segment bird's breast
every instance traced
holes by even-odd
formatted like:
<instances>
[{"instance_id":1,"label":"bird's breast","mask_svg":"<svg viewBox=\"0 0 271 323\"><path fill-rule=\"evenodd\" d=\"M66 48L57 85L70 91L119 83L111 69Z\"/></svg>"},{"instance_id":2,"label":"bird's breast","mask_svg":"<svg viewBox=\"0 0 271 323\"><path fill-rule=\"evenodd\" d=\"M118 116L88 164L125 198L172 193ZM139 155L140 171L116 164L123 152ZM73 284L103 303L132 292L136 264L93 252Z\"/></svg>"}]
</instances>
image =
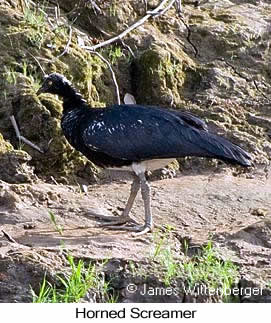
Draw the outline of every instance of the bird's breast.
<instances>
[{"instance_id":1,"label":"bird's breast","mask_svg":"<svg viewBox=\"0 0 271 323\"><path fill-rule=\"evenodd\" d=\"M79 137L75 134L76 132L76 130L80 122L81 117L80 119L79 111L77 109L75 110L71 110L64 114L61 120L61 127L66 138L69 142L71 145L76 146L77 137Z\"/></svg>"}]
</instances>

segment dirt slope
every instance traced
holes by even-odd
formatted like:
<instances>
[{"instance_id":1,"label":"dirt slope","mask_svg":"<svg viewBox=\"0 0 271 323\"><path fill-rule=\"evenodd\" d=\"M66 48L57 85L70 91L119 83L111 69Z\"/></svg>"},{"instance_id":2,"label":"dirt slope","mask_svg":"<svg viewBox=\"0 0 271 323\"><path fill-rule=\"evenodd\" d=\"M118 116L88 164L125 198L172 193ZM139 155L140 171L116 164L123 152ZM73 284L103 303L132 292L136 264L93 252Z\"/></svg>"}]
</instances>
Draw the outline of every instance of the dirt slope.
<instances>
[{"instance_id":1,"label":"dirt slope","mask_svg":"<svg viewBox=\"0 0 271 323\"><path fill-rule=\"evenodd\" d=\"M5 260L17 256L24 265L37 261L37 268L42 267L39 258L40 254L45 260L47 271L53 272L63 265L58 264L59 252L63 244L77 257L91 260L108 259L119 260L114 266L119 266L119 261L133 260L137 263L148 263L157 242L153 233L140 238L133 238L129 233L120 231L110 231L99 227L99 221L95 218L95 214L110 214L115 211L119 212L124 205L130 184L125 182L114 182L109 184L90 186L87 194L76 192L77 188L60 185L43 184L29 185L9 185L2 183L2 194L0 204L7 207L1 213L1 227L17 241L19 245L8 242L5 237L1 237L1 253ZM191 253L211 239L225 259L230 259L240 266L243 280L248 284L265 287L271 279L271 246L270 242L271 224L271 181L262 173L255 178L235 177L229 174L221 174L199 175L195 174L180 175L176 178L153 182L153 211L155 224L159 227L169 225L174 228L171 243L175 246L177 255L185 238L188 242ZM132 212L133 218L142 222L143 211L142 200L138 198ZM57 232L49 219L48 211L54 212L58 224L64 228L62 236ZM256 301L267 301L269 296L256 297ZM5 301L7 297L4 293L1 300ZM13 294L13 301L17 297Z\"/></svg>"}]
</instances>

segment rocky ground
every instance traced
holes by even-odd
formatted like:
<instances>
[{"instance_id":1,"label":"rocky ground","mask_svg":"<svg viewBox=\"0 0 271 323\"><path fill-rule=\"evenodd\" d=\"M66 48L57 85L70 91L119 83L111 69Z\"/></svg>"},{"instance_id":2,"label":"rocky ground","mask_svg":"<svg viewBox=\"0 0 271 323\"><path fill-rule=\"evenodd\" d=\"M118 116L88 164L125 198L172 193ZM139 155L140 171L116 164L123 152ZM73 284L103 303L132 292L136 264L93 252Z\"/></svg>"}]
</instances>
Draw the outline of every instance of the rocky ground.
<instances>
[{"instance_id":1,"label":"rocky ground","mask_svg":"<svg viewBox=\"0 0 271 323\"><path fill-rule=\"evenodd\" d=\"M32 302L30 284L37 293L45 272L50 281L54 283L56 272L67 272L67 262L63 249L70 251L76 258L99 265L106 259L108 264L101 269L107 282L115 279L111 287L120 296L119 301L208 302L222 299L206 297L201 298L184 295L143 296L138 293L128 294L125 286L135 282L139 291L146 282L154 287L164 285L152 256L161 236L166 235L174 258L181 263L186 255L190 260L208 241L212 241L222 261L229 259L239 267L238 289L255 286L263 289L261 295L239 296L235 302L271 302L271 183L270 179L271 127L271 95L270 51L271 1L239 0L202 1L198 7L194 1L183 1L181 16L174 7L161 16L150 19L124 37L123 41L98 49L115 71L121 98L129 91L138 103L164 105L187 110L205 119L210 129L229 138L250 152L254 159L254 167L245 171L224 166L214 161L207 161L190 158L179 160L171 169L170 174L177 170L177 176L170 179L165 171L152 175L153 214L156 226L155 232L136 239L126 232L113 232L100 227L96 214L120 214L127 198L130 183L125 177L101 171L72 149L63 136L60 128L61 102L52 95L35 96L42 79L41 65L47 74L54 71L65 74L74 84L92 106L103 106L116 102L116 92L108 66L97 57L83 49L81 45L95 46L125 30L146 14L145 2L151 11L162 1L95 1L100 10L95 9L88 1L74 0L39 2L7 0L0 2L0 80L0 226L2 234L0 238L0 302ZM17 121L21 134L40 148L43 153L19 141L9 118L13 115ZM139 221L143 219L143 203L138 197L132 212L133 217ZM55 215L58 231L49 215ZM96 301L93 293L84 301ZM183 283L182 277L176 277L176 284ZM129 267L130 261L136 265L135 271ZM82 187L88 187L87 194ZM171 227L169 235L167 225Z\"/></svg>"}]
</instances>

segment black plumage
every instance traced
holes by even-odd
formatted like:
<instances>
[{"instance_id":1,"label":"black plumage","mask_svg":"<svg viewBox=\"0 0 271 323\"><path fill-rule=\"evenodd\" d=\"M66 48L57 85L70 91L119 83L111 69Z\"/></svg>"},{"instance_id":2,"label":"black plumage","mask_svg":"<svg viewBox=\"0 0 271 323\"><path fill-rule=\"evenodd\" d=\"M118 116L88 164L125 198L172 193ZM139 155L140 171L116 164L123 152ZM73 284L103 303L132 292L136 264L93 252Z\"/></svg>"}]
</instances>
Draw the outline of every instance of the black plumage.
<instances>
[{"instance_id":1,"label":"black plumage","mask_svg":"<svg viewBox=\"0 0 271 323\"><path fill-rule=\"evenodd\" d=\"M144 232L152 228L149 186L144 175L145 171L152 168L152 160L156 161L156 167L164 162L179 157L194 156L219 159L232 164L238 164L246 167L251 165L251 157L246 151L222 137L209 132L207 125L203 121L192 114L154 106L130 105L114 105L104 108L90 108L82 97L65 77L57 73L53 73L46 77L44 82L38 93L47 92L60 95L63 99L63 113L61 124L64 134L70 144L98 166L105 167L117 167L130 166L137 176L133 184L130 197L124 212L124 219L130 219L128 215L140 185L145 206L145 220ZM157 164L157 160L162 162Z\"/></svg>"}]
</instances>

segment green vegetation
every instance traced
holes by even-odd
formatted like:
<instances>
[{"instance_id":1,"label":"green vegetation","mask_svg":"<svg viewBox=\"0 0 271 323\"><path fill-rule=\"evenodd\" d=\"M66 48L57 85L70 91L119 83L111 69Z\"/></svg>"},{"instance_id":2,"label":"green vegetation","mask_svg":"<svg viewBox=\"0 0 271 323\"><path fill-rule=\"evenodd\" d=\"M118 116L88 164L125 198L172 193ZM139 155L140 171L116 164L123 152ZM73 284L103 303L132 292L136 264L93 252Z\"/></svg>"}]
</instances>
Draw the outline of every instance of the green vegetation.
<instances>
[{"instance_id":1,"label":"green vegetation","mask_svg":"<svg viewBox=\"0 0 271 323\"><path fill-rule=\"evenodd\" d=\"M53 212L49 211L50 220L54 227L57 232L61 235L63 234L63 227L61 225L57 224L57 222L55 216Z\"/></svg>"},{"instance_id":2,"label":"green vegetation","mask_svg":"<svg viewBox=\"0 0 271 323\"><path fill-rule=\"evenodd\" d=\"M30 8L25 8L24 13L23 21L27 24L36 27L43 27L45 24L45 14L43 10L39 10L36 6L36 8L32 8L28 7Z\"/></svg>"},{"instance_id":3,"label":"green vegetation","mask_svg":"<svg viewBox=\"0 0 271 323\"><path fill-rule=\"evenodd\" d=\"M112 0L109 8L109 15L113 17L117 16L117 5L116 0Z\"/></svg>"},{"instance_id":4,"label":"green vegetation","mask_svg":"<svg viewBox=\"0 0 271 323\"><path fill-rule=\"evenodd\" d=\"M33 299L33 303L74 303L79 302L89 293L93 292L93 298L96 302L98 297L99 302L104 302L115 303L117 300L117 296L113 294L109 282L106 282L103 274L96 269L95 265L90 264L87 268L81 259L76 265L73 256L69 255L66 257L70 267L70 273L68 274L56 275L57 284L53 284L46 280L46 276L44 277L38 294L31 288Z\"/></svg>"},{"instance_id":5,"label":"green vegetation","mask_svg":"<svg viewBox=\"0 0 271 323\"><path fill-rule=\"evenodd\" d=\"M194 288L198 286L205 286L207 290L213 289L217 289L224 291L233 287L238 277L238 268L230 260L221 260L218 256L214 247L211 241L208 242L206 246L199 250L198 255L191 258L187 257L188 248L190 248L185 241L185 255L183 259L177 259L174 257L174 253L170 244L170 236L172 228L167 228L166 232L162 234L156 244L156 248L152 257L156 262L156 270L162 273L162 281L168 287L181 278L186 285L187 283L187 288L193 291ZM226 302L230 300L230 296L222 295L222 299Z\"/></svg>"},{"instance_id":6,"label":"green vegetation","mask_svg":"<svg viewBox=\"0 0 271 323\"><path fill-rule=\"evenodd\" d=\"M40 77L37 73L32 71L32 66L28 64L24 59L23 61L16 64L16 67L11 66L7 67L5 67L4 75L5 79L8 83L9 84L15 86L17 85L17 80L21 73L24 77L27 77L31 84L31 90L32 88L35 93L37 91L41 84Z\"/></svg>"},{"instance_id":7,"label":"green vegetation","mask_svg":"<svg viewBox=\"0 0 271 323\"><path fill-rule=\"evenodd\" d=\"M154 240L156 244L153 255L151 255L152 262L153 261L157 261L158 263L158 267L162 267L163 273L163 281L166 286L169 286L172 281L178 274L179 267L178 263L174 260L173 255L169 241L172 229L174 229L170 226L167 226L166 229L165 233L163 233L159 238L159 233L158 231L154 237ZM162 269L156 268L160 271Z\"/></svg>"},{"instance_id":8,"label":"green vegetation","mask_svg":"<svg viewBox=\"0 0 271 323\"><path fill-rule=\"evenodd\" d=\"M229 260L224 261L218 258L215 250L211 242L209 241L206 246L202 248L202 252L196 256L192 260L186 261L180 266L180 270L182 274L186 276L189 287L194 287L196 284L201 283L207 285L208 288L217 288L219 287L223 289L231 288L234 284L238 275L237 267Z\"/></svg>"},{"instance_id":9,"label":"green vegetation","mask_svg":"<svg viewBox=\"0 0 271 323\"><path fill-rule=\"evenodd\" d=\"M28 31L27 35L29 43L39 49L41 48L45 37L46 31L46 17L44 11L39 9L40 8L25 8L24 13L22 24L26 30L24 31Z\"/></svg>"},{"instance_id":10,"label":"green vegetation","mask_svg":"<svg viewBox=\"0 0 271 323\"><path fill-rule=\"evenodd\" d=\"M5 141L1 133L0 134L0 154L5 153L6 153L12 150L12 146L9 142Z\"/></svg>"},{"instance_id":11,"label":"green vegetation","mask_svg":"<svg viewBox=\"0 0 271 323\"><path fill-rule=\"evenodd\" d=\"M169 227L158 239L154 250L154 254L151 256L152 270L145 271L133 261L129 261L128 268L133 277L141 277L147 281L152 273L159 277L162 283L167 287L179 286L180 281L182 283L180 289L187 293L192 295L197 293L197 288L202 286L207 293L202 295L208 297L208 291L215 289L220 291L218 295L221 297L224 302L235 301L228 292L235 285L238 274L237 268L232 262L219 259L211 242L199 250L199 254L191 258L186 256L182 259L176 259L172 248L169 243L170 236L173 229ZM65 274L56 275L54 284L48 281L45 276L37 293L32 288L33 302L38 303L62 303L79 302L85 297L89 297L96 302L118 302L118 296L111 286L111 281L114 277L109 280L105 278L103 270L106 261L100 265L90 264L86 266L82 259L76 262L72 256L68 253L67 260L69 267ZM227 295L222 292L227 290Z\"/></svg>"},{"instance_id":12,"label":"green vegetation","mask_svg":"<svg viewBox=\"0 0 271 323\"><path fill-rule=\"evenodd\" d=\"M7 67L5 67L5 70L4 75L7 82L11 85L16 85L17 83L17 78L16 73L13 67L10 66L9 68Z\"/></svg>"},{"instance_id":13,"label":"green vegetation","mask_svg":"<svg viewBox=\"0 0 271 323\"><path fill-rule=\"evenodd\" d=\"M105 265L107 261L103 262L99 271L95 265L96 264L90 264L86 267L84 262L81 259L76 263L72 255L68 253L66 258L69 266L68 270L63 274L56 275L55 279L56 283L53 284L47 280L46 275L44 277L39 290L37 294L31 286L31 290L34 303L74 303L79 302L90 293L94 301L113 303L117 301L118 296L114 294L112 289L110 286L110 282L106 281L105 276L101 269ZM61 236L63 233L63 227L57 223L57 221L53 212L49 212L51 223ZM65 249L64 243L62 241L62 248Z\"/></svg>"},{"instance_id":14,"label":"green vegetation","mask_svg":"<svg viewBox=\"0 0 271 323\"><path fill-rule=\"evenodd\" d=\"M111 46L109 52L109 54L108 55L110 60L113 65L117 62L118 59L124 56L124 54L122 50L119 46Z\"/></svg>"},{"instance_id":15,"label":"green vegetation","mask_svg":"<svg viewBox=\"0 0 271 323\"><path fill-rule=\"evenodd\" d=\"M20 66L21 70L22 68L22 73L25 77L29 78L28 79L31 83L31 89L36 93L38 89L39 89L41 85L41 81L40 76L37 71L33 71L33 67L25 60L23 60Z\"/></svg>"}]
</instances>

